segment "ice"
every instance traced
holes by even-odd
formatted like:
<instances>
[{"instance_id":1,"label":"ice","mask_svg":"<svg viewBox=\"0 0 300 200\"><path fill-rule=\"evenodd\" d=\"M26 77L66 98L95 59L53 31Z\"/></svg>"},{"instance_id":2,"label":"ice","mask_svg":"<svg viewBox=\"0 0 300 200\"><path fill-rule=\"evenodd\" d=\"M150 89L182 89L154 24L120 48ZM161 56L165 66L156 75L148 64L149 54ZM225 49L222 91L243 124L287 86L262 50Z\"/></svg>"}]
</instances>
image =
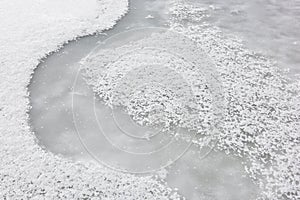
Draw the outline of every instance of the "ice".
<instances>
[{"instance_id":1,"label":"ice","mask_svg":"<svg viewBox=\"0 0 300 200\"><path fill-rule=\"evenodd\" d=\"M94 102L96 109L96 113L100 121L103 119L105 132L110 134L123 150L130 151L141 151L139 146L135 143L128 145L124 136L120 137L111 117L111 109L98 98L95 98L91 87L89 87L79 74L76 85L73 84L80 66L78 62L92 50L98 43L111 35L124 30L128 27L165 25L164 17L156 17L150 20L144 19L146 12L143 8L143 4L139 1L133 1L131 6L136 8L119 22L114 29L107 31L107 35L101 35L82 38L75 42L71 42L60 51L51 55L38 66L29 89L32 108L30 112L32 126L40 144L47 150L78 161L88 162L93 160L80 141L75 128L75 122L81 134L81 138L98 157L104 166L113 167L119 164L133 171L147 167L156 168L161 165L160 159L166 160L164 156L149 157L143 162L137 162L136 157L127 157L111 148L112 144L105 143L106 139L103 135L99 137L100 131L95 120ZM193 146L191 150L181 158L173 166L173 159L167 164L171 164L167 177L162 181L166 182L171 186L177 187L179 192L190 199L220 199L224 196L228 199L252 199L259 193L259 189L245 173L242 163L243 159L220 152L213 152L204 159L198 148ZM132 124L131 118L120 110L116 110L115 113L123 127ZM141 132L146 133L153 130L136 125L126 127L132 132L137 133ZM161 144L152 142L148 147L147 151ZM72 95L76 96L72 108ZM230 181L229 177L235 178ZM180 142L185 145L184 141Z\"/></svg>"},{"instance_id":2,"label":"ice","mask_svg":"<svg viewBox=\"0 0 300 200\"><path fill-rule=\"evenodd\" d=\"M0 4L0 66L0 92L0 155L1 161L0 166L1 170L0 199L81 199L98 197L102 199L135 199L168 198L175 199L180 196L151 177L139 177L128 174L119 173L96 164L86 162L78 163L44 150L36 143L37 139L30 127L28 114L30 108L28 86L34 70L41 61L52 52L56 51L70 41L82 36L89 35L111 28L127 11L128 2L121 0L114 1L110 0L97 1L93 0L58 1L22 0L2 0ZM73 143L70 132L62 126L56 124L51 127L55 130L65 130L60 133L62 140L70 140L69 144ZM36 99L36 104L48 104L48 110L52 109L53 102L48 99ZM64 80L59 79L57 72L53 78L46 75L40 79L58 80L59 84L65 84ZM48 89L52 85L45 85L47 81L40 81L42 89ZM56 94L62 95L66 91L55 88ZM64 112L64 107L60 104L55 110ZM58 144L57 148L61 150L65 147L68 152L69 145L63 147ZM50 114L46 117L54 119L57 117ZM62 102L53 97L54 101ZM69 109L67 103L65 109Z\"/></svg>"},{"instance_id":3,"label":"ice","mask_svg":"<svg viewBox=\"0 0 300 200\"><path fill-rule=\"evenodd\" d=\"M193 0L188 0L188 2L195 7L206 8L205 17L201 22L207 22L222 28L222 30L230 34L238 35L239 37L243 39L243 43L248 47L256 51L262 52L278 61L282 67L289 68L291 70L290 74L300 73L299 65L300 61L299 57L300 51L299 44L293 45L293 41L299 41L300 37L299 31L300 29L300 5L299 1L291 1L287 2L283 1L273 1L269 0L265 1L257 0L248 1L230 0L224 1L212 0L205 0L201 1Z\"/></svg>"},{"instance_id":4,"label":"ice","mask_svg":"<svg viewBox=\"0 0 300 200\"><path fill-rule=\"evenodd\" d=\"M199 151L196 146L192 146L186 154L173 165L171 165L167 175L167 181L170 186L174 188L178 188L178 191L188 199L195 200L200 199L211 200L209 199L222 200L256 199L261 191L252 181L247 175L242 164L241 159L233 157L224 153L214 151L202 159L198 159L203 156Z\"/></svg>"},{"instance_id":5,"label":"ice","mask_svg":"<svg viewBox=\"0 0 300 200\"><path fill-rule=\"evenodd\" d=\"M185 2L174 10L173 21L169 23L166 7L175 5L157 1L132 1L131 12L112 29L96 36L85 37L69 43L60 51L49 56L41 63L41 59L76 37L91 34L112 27L122 14L126 12L127 1L75 1L1 1L0 14L1 23L0 58L1 99L0 103L1 157L1 180L0 191L3 198L49 198L78 198L91 197L95 194L104 198L135 199L174 197L180 197L169 186L178 188L178 192L191 199L251 199L262 196L268 199L299 199L299 83L289 79L277 69L275 63L268 56L280 61L280 67L285 69L291 65L293 73L299 72L299 37L298 2L268 1L259 1L194 2L189 4ZM199 155L197 147L193 147L177 162L169 161L168 173L159 171L159 178L164 180L157 180L150 176L136 176L112 170L90 162L92 160L76 134L73 117L83 130L85 140L90 143L106 162L119 161L121 165L136 170L140 167L144 168L144 162L138 163L117 153L103 150L104 145L102 140L96 140L97 133L90 105L95 101L99 110L99 117L110 119L109 108L99 99L94 99L92 89L87 86L83 80L78 81L80 91L73 91L74 78L78 70L78 62L94 48L98 42L113 34L136 27L165 26L169 24L176 30L188 34L213 58L224 81L225 93L229 105L226 124L215 150L205 156ZM131 124L131 118L119 109L115 111L123 125ZM241 39L222 33L240 34L248 47L256 49L256 51L247 50L241 43ZM31 109L29 103L27 86L34 69L40 63L29 86ZM78 107L74 117L72 107L72 96L76 98ZM132 146L124 145L124 149L129 151L140 150L134 143ZM134 130L149 131L149 127L142 127L135 124ZM161 165L160 160L150 159L152 167ZM31 134L28 122L28 114L35 135ZM116 137L116 141L122 146L124 139ZM267 51L267 57L257 51ZM144 17L149 15L155 16L150 20ZM35 137L44 150L35 143ZM112 128L109 122L105 128ZM145 136L137 134L137 138ZM74 188L69 190L61 188Z\"/></svg>"}]
</instances>

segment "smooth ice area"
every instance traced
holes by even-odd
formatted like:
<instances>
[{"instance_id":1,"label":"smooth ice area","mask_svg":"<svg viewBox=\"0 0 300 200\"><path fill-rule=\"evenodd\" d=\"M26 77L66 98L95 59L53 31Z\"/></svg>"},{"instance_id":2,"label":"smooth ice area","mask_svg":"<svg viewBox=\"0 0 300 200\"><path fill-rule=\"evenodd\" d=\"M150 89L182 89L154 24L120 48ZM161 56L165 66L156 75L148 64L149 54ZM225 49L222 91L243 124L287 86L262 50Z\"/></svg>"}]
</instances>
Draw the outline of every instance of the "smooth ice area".
<instances>
[{"instance_id":1,"label":"smooth ice area","mask_svg":"<svg viewBox=\"0 0 300 200\"><path fill-rule=\"evenodd\" d=\"M54 153L76 160L85 161L95 161L81 143L79 138L89 145L89 149L106 163L113 163L113 166L118 165L114 161L135 171L150 165L151 169L162 165L163 156L170 154L157 155L141 162L136 162L136 157L126 156L110 148L112 144L108 143L104 135L99 136L99 125L95 120L95 114L99 121L103 120L102 127L108 135L118 142L118 146L124 146L124 150L131 151L138 151L140 147L135 145L134 140L127 140L118 133L118 129L113 121L111 109L102 103L99 99L95 99L92 91L79 74L76 84L74 84L80 66L78 62L85 56L100 42L109 36L131 28L151 26L164 26L167 18L164 1L131 1L129 14L118 23L115 28L97 36L83 37L77 41L71 42L58 52L51 55L42 63L38 67L35 72L29 88L32 108L30 112L31 124L41 146ZM165 179L170 186L178 188L179 192L189 199L218 199L222 200L255 199L259 189L245 173L242 159L239 159L221 152L212 152L202 159L202 153L193 145L187 153L167 169L169 171ZM130 124L127 129L134 133L152 131L152 129L136 125L132 122L131 118L120 110L114 110L118 121L125 126ZM157 147L160 143L150 143L149 148ZM177 145L185 145L183 141ZM170 136L163 135L168 140ZM73 97L73 109L72 106L72 95ZM77 131L81 132L79 137ZM140 137L145 135L136 135Z\"/></svg>"}]
</instances>

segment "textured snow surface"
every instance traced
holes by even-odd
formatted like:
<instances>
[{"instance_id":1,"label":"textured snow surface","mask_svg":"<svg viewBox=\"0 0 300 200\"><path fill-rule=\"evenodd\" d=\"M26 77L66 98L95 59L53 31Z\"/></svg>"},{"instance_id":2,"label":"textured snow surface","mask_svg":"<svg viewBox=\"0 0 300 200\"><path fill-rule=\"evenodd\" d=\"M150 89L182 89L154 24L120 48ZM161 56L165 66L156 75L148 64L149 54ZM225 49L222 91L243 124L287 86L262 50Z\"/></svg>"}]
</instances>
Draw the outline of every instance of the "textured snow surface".
<instances>
[{"instance_id":1,"label":"textured snow surface","mask_svg":"<svg viewBox=\"0 0 300 200\"><path fill-rule=\"evenodd\" d=\"M105 102L111 106L124 106L135 121L142 125L159 126L169 129L174 126L211 134L206 129L210 128L213 116L221 112L221 106L216 104L216 96L220 89L216 82L214 65L194 42L183 35L174 32L156 28L147 28L129 31L131 35L144 31L149 32L144 39L139 40L112 50L111 49L96 51L82 62L87 81ZM181 49L185 49L184 53Z\"/></svg>"},{"instance_id":2,"label":"textured snow surface","mask_svg":"<svg viewBox=\"0 0 300 200\"><path fill-rule=\"evenodd\" d=\"M185 3L177 3L171 10L172 18L171 26L176 30L188 35L196 41L216 63L223 85L226 104L227 105L218 145L219 149L239 156L248 158L249 162L245 167L250 176L259 183L264 192L262 198L273 199L300 199L300 172L299 168L300 164L300 143L299 139L300 121L300 87L299 77L295 80L289 79L284 71L278 69L276 63L262 55L256 53L246 49L237 38L225 35L217 28L201 22L202 18L207 14L204 10Z\"/></svg>"},{"instance_id":3,"label":"textured snow surface","mask_svg":"<svg viewBox=\"0 0 300 200\"><path fill-rule=\"evenodd\" d=\"M77 37L94 33L112 27L120 17L126 13L128 6L128 2L124 0L66 0L62 1L56 0L1 0L0 5L0 100L0 194L0 199L44 199L60 199L94 198L109 199L153 199L178 198L178 195L161 183L154 177L137 177L132 175L118 173L93 164L75 163L43 151L36 143L28 123L28 114L29 104L27 87L34 69L42 58L61 47L64 43Z\"/></svg>"},{"instance_id":4,"label":"textured snow surface","mask_svg":"<svg viewBox=\"0 0 300 200\"><path fill-rule=\"evenodd\" d=\"M300 199L300 173L299 169L300 163L300 143L299 139L300 117L300 98L299 79L292 80L282 71L277 68L276 63L264 56L246 49L236 37L227 36L215 27L202 23L202 19L207 15L206 10L186 3L177 3L171 10L172 17L170 24L174 30L178 31L195 40L198 44L214 61L222 83L226 108L224 115L223 125L220 129L220 133L218 141L218 149L246 159L245 168L248 173L262 189L261 199ZM125 77L126 81L121 80L121 84L117 84L130 69L130 67L150 64L167 65L174 66L192 82L201 84L202 77L196 72L188 71L189 66L175 59L170 59L163 51L158 54L156 49L141 49L141 46L153 46L173 50L176 43L184 49L189 45L180 43L177 37L173 37L173 42L168 42L168 38L161 35L151 37L140 42L141 44L132 43L119 49L118 55L125 55L119 60L113 62L116 52L97 54L95 62L92 57L87 66L88 83L92 85L94 90L109 104L122 105L126 106L129 114L133 115L134 119L144 124L152 121L156 122L155 117L151 118L143 117L150 109L146 106L140 107L136 102L143 103L145 98L141 95L131 102L126 93L126 87L136 80L133 76ZM173 110L166 114L168 120L185 121L184 115L175 116L177 103L168 98ZM162 89L157 88L148 93L147 101L152 99L159 101L157 96L167 96ZM180 87L173 83L177 76L170 73L162 76L161 82L167 81L179 91ZM195 102L209 106L209 101L206 93L202 91L201 97ZM193 116L188 120L191 124L183 123L187 128L193 128L194 122L199 116ZM148 73L148 78L155 73L142 67L142 71ZM114 101L113 92L117 93L119 101ZM114 88L124 87L119 94ZM160 63L155 63L163 59L167 61ZM183 90L184 90L184 82L180 82ZM156 59L151 60L152 54ZM146 102L153 106L153 102ZM136 48L140 51L131 51ZM163 120L164 116L158 118Z\"/></svg>"}]
</instances>

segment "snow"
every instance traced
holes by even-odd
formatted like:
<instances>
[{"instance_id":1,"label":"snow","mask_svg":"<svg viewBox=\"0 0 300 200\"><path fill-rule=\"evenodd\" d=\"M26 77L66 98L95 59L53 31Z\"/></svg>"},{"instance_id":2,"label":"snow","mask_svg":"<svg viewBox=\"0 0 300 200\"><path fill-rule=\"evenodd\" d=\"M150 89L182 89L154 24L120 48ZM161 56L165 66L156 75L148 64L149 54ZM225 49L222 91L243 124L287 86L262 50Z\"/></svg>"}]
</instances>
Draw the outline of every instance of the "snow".
<instances>
[{"instance_id":1,"label":"snow","mask_svg":"<svg viewBox=\"0 0 300 200\"><path fill-rule=\"evenodd\" d=\"M29 119L28 114L29 104L27 87L35 68L43 57L56 50L69 41L81 36L95 33L112 27L119 18L127 12L128 2L123 0L103 0L99 1L87 0L66 1L28 0L1 0L0 5L0 81L0 157L1 161L0 166L0 198L15 199L28 198L39 199L43 198L52 199L62 198L67 199L100 197L104 199L156 199L179 198L179 195L160 182L160 177L139 177L128 174L122 174L91 163L76 163L44 151L37 144L28 123ZM183 4L177 3L171 12L173 18L170 24L174 30L182 32L193 38L214 61L221 76L226 101L228 105L225 115L224 125L218 143L218 149L248 160L245 164L245 168L248 173L263 190L262 199L299 199L299 180L300 151L299 146L299 109L300 105L299 96L300 81L291 80L281 71L277 68L275 63L268 58L255 52L245 49L240 40L224 34L217 28L201 23L207 12L202 8L197 8L190 4Z\"/></svg>"},{"instance_id":2,"label":"snow","mask_svg":"<svg viewBox=\"0 0 300 200\"><path fill-rule=\"evenodd\" d=\"M121 174L91 163L76 163L44 151L38 145L29 125L28 110L30 108L27 89L31 76L40 60L52 52L57 50L64 44L81 36L92 34L112 27L120 17L127 12L128 2L124 0L103 0L99 1L89 0L67 0L63 1L55 0L50 1L46 0L2 0L0 4L0 83L0 157L1 161L0 166L1 172L0 199L22 199L26 198L39 199L57 199L61 198L65 199L90 198L99 199L134 199L157 198L161 199L168 198L178 198L177 194L153 177L138 177L128 174Z\"/></svg>"},{"instance_id":3,"label":"snow","mask_svg":"<svg viewBox=\"0 0 300 200\"><path fill-rule=\"evenodd\" d=\"M150 15L148 15L144 18L149 19L154 19L154 16L149 14Z\"/></svg>"},{"instance_id":4,"label":"snow","mask_svg":"<svg viewBox=\"0 0 300 200\"><path fill-rule=\"evenodd\" d=\"M170 11L173 17L171 25L175 30L183 33L194 39L215 62L220 76L227 106L218 144L219 149L237 156L247 158L250 163L245 165L247 172L260 186L263 190L262 199L299 199L300 195L299 175L300 157L299 145L300 113L299 109L300 101L299 79L290 79L284 71L279 69L275 62L265 56L249 50L242 45L242 41L235 37L226 35L218 28L204 23L200 23L192 5L179 3Z\"/></svg>"},{"instance_id":5,"label":"snow","mask_svg":"<svg viewBox=\"0 0 300 200\"><path fill-rule=\"evenodd\" d=\"M244 165L248 174L262 189L261 199L299 199L299 179L300 152L299 146L300 114L299 110L300 100L299 80L292 80L268 57L249 50L244 47L239 39L222 33L219 28L200 23L207 13L206 10L186 3L177 4L171 10L172 17L170 24L174 30L182 33L193 39L216 64L217 71L220 75L219 80L222 84L222 92L225 98L226 106L218 140L218 150L247 159ZM161 66L171 65L192 83L200 83L204 79L197 70L189 70L189 66L168 55L162 50L179 52L176 48L186 50L178 54L184 57L189 54L192 61L196 55L203 59L202 54L198 52L194 55L189 50L193 51L192 45L185 44L175 36L162 34L150 36L146 39L128 44L114 50L97 53L89 58L83 63L87 70L88 82L94 90L108 105L121 105L126 107L128 113L132 115L134 119L142 124L157 122L156 116L138 118L141 114L148 113L151 109L147 106L140 107L137 102L147 105L153 105L154 99L162 105L166 104L160 101L159 96L167 96L173 110L166 114L166 122L188 121L192 123L178 124L190 129L201 130L200 126L194 126L197 119L205 117L193 116L187 120L183 117L191 114L184 115L179 112L179 116L172 115L176 113L176 102L172 102L172 97L158 87L147 93L150 97L145 98L143 94L131 95L135 84L141 85L140 80L136 80L130 73L134 70L137 78L146 77L141 79L147 83L153 73L155 78L162 77L161 84L175 86L175 91L186 90L184 80L177 86L175 80L180 80L170 72L167 76L163 70L157 69L153 72L146 67L150 64ZM200 96L205 96L195 102L200 103L210 103L204 91ZM133 67L142 68L141 73L137 72ZM196 63L195 66L203 66L203 63ZM159 116L159 120L165 120L164 116ZM135 100L130 99L133 95Z\"/></svg>"},{"instance_id":6,"label":"snow","mask_svg":"<svg viewBox=\"0 0 300 200\"><path fill-rule=\"evenodd\" d=\"M86 73L87 81L93 88L96 93L110 106L125 106L128 112L133 118L137 122L142 125L158 126L163 125L167 130L173 126L196 130L202 134L210 127L209 122L213 121L211 115L216 115L215 110L222 114L221 105L217 105L218 109L214 108L211 104L218 104L220 100L215 99L213 103L211 99L218 95L218 85L215 81L214 77L215 73L213 62L206 58L200 46L195 45L193 41L180 34L160 28L148 28L134 30L127 32L123 35L119 35L118 38L124 38L129 35L137 40L133 39L130 43L111 50L107 47L102 50L101 45L82 61L83 68ZM107 43L114 47L114 41L107 41ZM184 47L186 52L181 52ZM202 66L198 69L194 66ZM212 92L208 91L208 87L210 88ZM113 40L118 41L114 36Z\"/></svg>"}]
</instances>

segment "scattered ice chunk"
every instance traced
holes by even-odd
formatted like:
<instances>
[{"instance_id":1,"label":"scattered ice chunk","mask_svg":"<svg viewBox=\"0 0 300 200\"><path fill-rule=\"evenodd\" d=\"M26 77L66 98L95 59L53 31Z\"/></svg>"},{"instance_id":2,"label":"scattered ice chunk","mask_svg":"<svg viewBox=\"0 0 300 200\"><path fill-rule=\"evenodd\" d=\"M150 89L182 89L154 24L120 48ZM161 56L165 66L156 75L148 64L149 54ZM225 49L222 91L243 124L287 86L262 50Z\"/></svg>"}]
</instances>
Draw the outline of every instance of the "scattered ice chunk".
<instances>
[{"instance_id":1,"label":"scattered ice chunk","mask_svg":"<svg viewBox=\"0 0 300 200\"><path fill-rule=\"evenodd\" d=\"M154 19L154 16L150 14L145 17L147 19Z\"/></svg>"}]
</instances>

